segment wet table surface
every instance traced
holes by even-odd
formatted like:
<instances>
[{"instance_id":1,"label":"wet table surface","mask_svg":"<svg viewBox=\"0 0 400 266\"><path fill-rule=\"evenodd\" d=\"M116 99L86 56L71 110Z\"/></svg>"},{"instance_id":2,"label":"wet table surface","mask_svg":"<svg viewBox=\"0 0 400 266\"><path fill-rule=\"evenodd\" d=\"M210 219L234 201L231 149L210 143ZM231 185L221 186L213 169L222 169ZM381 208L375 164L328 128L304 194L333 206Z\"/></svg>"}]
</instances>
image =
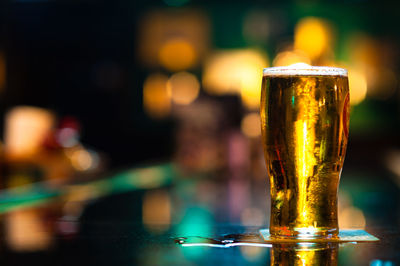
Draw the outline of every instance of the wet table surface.
<instances>
[{"instance_id":1,"label":"wet table surface","mask_svg":"<svg viewBox=\"0 0 400 266\"><path fill-rule=\"evenodd\" d=\"M175 233L169 232L158 235L146 233L141 226L128 223L96 223L83 225L89 232L82 232L78 237L70 238L66 237L57 239L57 246L45 251L35 252L14 252L8 251L6 255L2 257L2 265L174 265L273 265L398 265L400 261L400 234L398 229L380 228L368 228L369 232L380 238L380 241L371 243L346 244L290 245L256 246L212 247L199 246L185 247L177 244L174 239L179 236ZM213 228L214 232L207 237L216 238L234 234L244 234L258 237L258 228L227 225L220 225Z\"/></svg>"},{"instance_id":2,"label":"wet table surface","mask_svg":"<svg viewBox=\"0 0 400 266\"><path fill-rule=\"evenodd\" d=\"M380 241L368 243L272 245L263 243L259 230L268 226L269 213L268 184L262 179L236 178L219 180L209 176L178 177L168 165L138 171L129 171L101 180L65 187L58 191L39 185L23 192L2 192L0 199L1 220L0 265L222 265L400 265L399 189L392 180L369 173L350 172L342 176L340 191L339 219L345 224L355 222L363 226L366 231L378 237ZM218 245L223 240L231 241L239 237L247 245ZM203 246L178 244L181 239L195 240L191 243L211 244ZM138 180L146 173L146 182Z\"/></svg>"}]
</instances>

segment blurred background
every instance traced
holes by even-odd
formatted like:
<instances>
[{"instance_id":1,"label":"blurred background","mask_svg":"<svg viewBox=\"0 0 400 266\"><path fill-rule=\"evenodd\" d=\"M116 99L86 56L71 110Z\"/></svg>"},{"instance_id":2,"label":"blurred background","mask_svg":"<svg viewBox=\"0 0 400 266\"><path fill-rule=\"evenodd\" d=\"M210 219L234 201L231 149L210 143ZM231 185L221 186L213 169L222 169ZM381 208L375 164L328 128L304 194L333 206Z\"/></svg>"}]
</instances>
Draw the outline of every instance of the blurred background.
<instances>
[{"instance_id":1,"label":"blurred background","mask_svg":"<svg viewBox=\"0 0 400 266\"><path fill-rule=\"evenodd\" d=\"M0 245L1 261L8 265L30 262L48 265L62 257L64 263L80 261L86 263L108 256L123 265L126 261L154 265L173 260L173 256L202 261L204 253L184 253L150 245L139 245L143 239L176 235L212 235L225 225L265 228L269 225L269 187L260 139L259 104L262 68L273 66L284 66L300 62L316 65L345 67L349 70L351 109L349 144L340 186L339 218L341 227L361 228L398 227L400 223L399 189L400 183L400 73L398 12L400 4L369 0L331 1L207 1L187 0L111 1L73 0L7 0L0 3L0 124L1 140ZM265 251L242 249L231 258L247 263L265 261ZM95 236L124 236L132 233L136 236L122 241L97 241ZM377 256L354 253L345 255L354 260L373 261Z\"/></svg>"}]
</instances>

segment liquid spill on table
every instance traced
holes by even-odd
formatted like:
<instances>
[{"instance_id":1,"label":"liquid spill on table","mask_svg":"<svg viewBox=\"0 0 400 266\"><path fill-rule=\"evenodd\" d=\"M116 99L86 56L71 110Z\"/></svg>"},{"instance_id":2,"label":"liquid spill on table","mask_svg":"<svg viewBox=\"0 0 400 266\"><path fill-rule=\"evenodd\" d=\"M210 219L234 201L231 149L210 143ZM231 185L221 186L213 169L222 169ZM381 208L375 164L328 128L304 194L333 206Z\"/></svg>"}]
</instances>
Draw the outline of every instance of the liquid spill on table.
<instances>
[{"instance_id":1,"label":"liquid spill on table","mask_svg":"<svg viewBox=\"0 0 400 266\"><path fill-rule=\"evenodd\" d=\"M242 246L265 247L272 247L272 244L264 243L258 234L230 234L215 238L196 236L178 237L174 238L175 243L180 245L184 247L202 246L222 248L227 248L237 246Z\"/></svg>"},{"instance_id":2,"label":"liquid spill on table","mask_svg":"<svg viewBox=\"0 0 400 266\"><path fill-rule=\"evenodd\" d=\"M269 256L270 265L338 265L338 260L339 246L342 247L356 244L356 242L338 243L292 243L276 244L264 243L259 234L251 233L247 233L243 234L228 234L215 237L188 236L184 237L178 237L174 238L175 243L185 248L202 247L222 248L245 247L259 248L254 250L243 250L245 255L247 251L248 258L257 253L263 253L267 252ZM266 248L260 252L260 248Z\"/></svg>"}]
</instances>

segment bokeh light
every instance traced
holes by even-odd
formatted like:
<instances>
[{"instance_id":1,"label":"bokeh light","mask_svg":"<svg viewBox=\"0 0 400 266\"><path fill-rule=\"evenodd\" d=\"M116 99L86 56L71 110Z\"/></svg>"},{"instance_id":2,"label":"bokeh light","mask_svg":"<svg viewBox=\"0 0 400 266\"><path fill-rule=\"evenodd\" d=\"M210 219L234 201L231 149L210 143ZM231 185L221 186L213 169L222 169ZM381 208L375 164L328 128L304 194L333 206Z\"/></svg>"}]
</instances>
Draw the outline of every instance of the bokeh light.
<instances>
[{"instance_id":1,"label":"bokeh light","mask_svg":"<svg viewBox=\"0 0 400 266\"><path fill-rule=\"evenodd\" d=\"M254 49L243 49L239 50L229 50L221 51L216 53L208 59L205 65L204 73L202 82L206 91L213 95L236 94L240 94L243 104L248 108L255 109L259 106L260 96L260 86L262 78L262 69L268 66L268 58L266 54Z\"/></svg>"},{"instance_id":2,"label":"bokeh light","mask_svg":"<svg viewBox=\"0 0 400 266\"><path fill-rule=\"evenodd\" d=\"M75 169L76 169L80 171L85 171L90 169L93 168L96 162L95 160L89 151L82 148L78 148L71 152L70 157L71 163Z\"/></svg>"},{"instance_id":3,"label":"bokeh light","mask_svg":"<svg viewBox=\"0 0 400 266\"><path fill-rule=\"evenodd\" d=\"M380 41L364 33L357 32L348 40L348 46L350 57L350 61L360 70L365 74L366 79L368 86L367 96L374 99L385 100L393 96L397 88L397 78L394 72L395 59L397 56L397 48L384 47L390 45L384 41Z\"/></svg>"},{"instance_id":4,"label":"bokeh light","mask_svg":"<svg viewBox=\"0 0 400 266\"><path fill-rule=\"evenodd\" d=\"M15 0L19 3L3 19L5 36L0 37L0 92L3 109L22 103L54 108L50 110L32 107L11 110L5 118L1 176L4 243L0 243L0 251L14 259L30 262L31 257L62 255L69 260L102 261L101 250L116 264L121 261L153 265L162 264L218 264L221 260L235 264L267 264L275 258L260 237L258 228L267 228L272 200L265 192L271 188L266 180L268 170L263 153L259 109L263 67L302 64L345 67L349 72L352 132L341 191L348 191L348 198L343 200L338 212L340 228L391 227L398 226L400 219L398 196L400 181L400 148L396 148L400 115L398 85L400 35L394 24L396 11L384 5L377 10L371 1L358 10L345 5L315 1L310 5L300 2L272 4L268 2L223 4L210 1L176 0L144 1L138 4L121 0L115 5L87 1L82 10L77 1L63 9L46 0L37 7L28 0ZM171 237L197 236L214 243L226 236L226 244L234 238L252 246L233 247L224 251L207 247L196 250L175 245ZM392 256L388 245L358 245L339 256L344 265L357 252L370 262L374 254ZM315 144L314 136L287 140L304 146ZM74 117L81 125L57 123L57 115ZM336 261L337 245L328 245L332 250L326 258ZM28 211L28 204L52 211L38 213ZM389 154L385 161L379 161L391 147L399 154ZM329 99L315 94L320 107ZM295 257L304 263L311 253ZM63 18L75 12L74 21ZM305 132L307 128L303 125L293 130ZM76 245L85 248L75 255ZM301 172L311 172L303 163ZM326 121L325 126L341 130ZM374 152L364 152L367 146ZM135 239L129 238L134 230ZM107 235L100 239L98 233ZM39 20L35 14L43 14ZM25 17L16 20L15 15Z\"/></svg>"},{"instance_id":5,"label":"bokeh light","mask_svg":"<svg viewBox=\"0 0 400 266\"><path fill-rule=\"evenodd\" d=\"M66 127L59 130L56 135L56 138L58 142L62 147L69 148L74 146L78 144L79 142L78 138L79 136L77 129Z\"/></svg>"},{"instance_id":6,"label":"bokeh light","mask_svg":"<svg viewBox=\"0 0 400 266\"><path fill-rule=\"evenodd\" d=\"M146 192L143 199L143 215L142 217L143 223L147 230L154 233L160 233L168 229L170 225L171 219L171 202L169 194L163 190L155 190Z\"/></svg>"},{"instance_id":7,"label":"bokeh light","mask_svg":"<svg viewBox=\"0 0 400 266\"><path fill-rule=\"evenodd\" d=\"M331 27L329 23L322 19L313 17L307 17L300 20L297 24L295 29L294 44L294 48L302 51L308 55L311 59L315 59L327 52L330 47L332 40L333 36Z\"/></svg>"},{"instance_id":8,"label":"bokeh light","mask_svg":"<svg viewBox=\"0 0 400 266\"><path fill-rule=\"evenodd\" d=\"M188 40L181 38L175 38L169 40L163 44L159 52L159 56L160 64L169 70L174 71L178 71L187 69L191 67L196 63L197 57L196 51L192 44Z\"/></svg>"},{"instance_id":9,"label":"bokeh light","mask_svg":"<svg viewBox=\"0 0 400 266\"><path fill-rule=\"evenodd\" d=\"M12 212L7 215L4 220L4 225L6 230L5 238L8 245L12 250L20 252L28 252L47 250L53 241L50 229L46 226L48 226L44 220L44 215L43 210L37 209L26 209Z\"/></svg>"},{"instance_id":10,"label":"bokeh light","mask_svg":"<svg viewBox=\"0 0 400 266\"><path fill-rule=\"evenodd\" d=\"M349 206L340 211L338 215L339 224L339 228L347 228L360 229L364 229L366 225L366 222L365 217L363 213L360 209L353 206Z\"/></svg>"},{"instance_id":11,"label":"bokeh light","mask_svg":"<svg viewBox=\"0 0 400 266\"><path fill-rule=\"evenodd\" d=\"M241 124L241 129L244 134L248 137L256 137L260 136L261 132L261 126L260 117L258 113L250 113L243 117Z\"/></svg>"},{"instance_id":12,"label":"bokeh light","mask_svg":"<svg viewBox=\"0 0 400 266\"><path fill-rule=\"evenodd\" d=\"M277 54L273 61L273 66L288 66L293 64L300 63L311 64L311 60L309 58L304 52L298 50L296 51L284 51Z\"/></svg>"},{"instance_id":13,"label":"bokeh light","mask_svg":"<svg viewBox=\"0 0 400 266\"><path fill-rule=\"evenodd\" d=\"M153 10L143 15L141 19L137 38L139 41L137 47L137 55L141 62L146 66L152 68L158 68L160 65L173 72L185 70L198 64L207 52L209 48L210 30L209 19L202 11L193 9L170 8L168 9L161 9ZM170 0L169 3L173 2L177 4L185 2L182 0Z\"/></svg>"},{"instance_id":14,"label":"bokeh light","mask_svg":"<svg viewBox=\"0 0 400 266\"><path fill-rule=\"evenodd\" d=\"M167 92L169 96L174 103L185 105L189 104L195 100L199 94L200 89L200 85L198 80L195 75L187 72L180 72L171 76L167 83Z\"/></svg>"},{"instance_id":15,"label":"bokeh light","mask_svg":"<svg viewBox=\"0 0 400 266\"><path fill-rule=\"evenodd\" d=\"M24 157L32 155L40 150L45 139L49 135L52 128L53 128L55 116L50 111L40 108L28 106L19 106L12 109L6 114L5 139L5 150L8 156L13 157Z\"/></svg>"},{"instance_id":16,"label":"bokeh light","mask_svg":"<svg viewBox=\"0 0 400 266\"><path fill-rule=\"evenodd\" d=\"M157 74L152 74L148 76L144 83L143 88L143 107L147 114L153 118L163 118L169 115L171 107L170 99L167 90L167 85L168 77L163 74L159 74L155 73Z\"/></svg>"},{"instance_id":17,"label":"bokeh light","mask_svg":"<svg viewBox=\"0 0 400 266\"><path fill-rule=\"evenodd\" d=\"M362 102L365 98L367 94L367 81L365 75L360 71L356 69L350 69L348 73L349 84L350 96L350 104L352 105L356 105Z\"/></svg>"}]
</instances>

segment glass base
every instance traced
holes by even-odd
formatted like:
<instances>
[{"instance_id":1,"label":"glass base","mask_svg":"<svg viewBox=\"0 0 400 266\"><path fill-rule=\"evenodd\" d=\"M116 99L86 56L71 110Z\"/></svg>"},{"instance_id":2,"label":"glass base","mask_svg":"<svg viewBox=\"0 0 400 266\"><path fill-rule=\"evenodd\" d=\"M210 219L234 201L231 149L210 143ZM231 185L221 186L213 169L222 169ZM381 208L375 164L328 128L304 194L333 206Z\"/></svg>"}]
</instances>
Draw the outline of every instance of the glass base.
<instances>
[{"instance_id":1,"label":"glass base","mask_svg":"<svg viewBox=\"0 0 400 266\"><path fill-rule=\"evenodd\" d=\"M378 241L379 239L363 230L357 229L340 229L338 236L334 237L329 236L325 237L310 237L310 235L306 235L304 236L300 235L296 237L279 237L271 236L268 229L262 229L259 231L265 242L270 243L283 243L306 242L363 242Z\"/></svg>"},{"instance_id":2,"label":"glass base","mask_svg":"<svg viewBox=\"0 0 400 266\"><path fill-rule=\"evenodd\" d=\"M269 233L271 238L295 239L312 239L314 240L318 238L326 239L330 239L337 238L339 230L337 228L333 228L319 227L318 228L312 227L303 227L295 228L291 230L289 230L285 227L276 227L273 234Z\"/></svg>"}]
</instances>

